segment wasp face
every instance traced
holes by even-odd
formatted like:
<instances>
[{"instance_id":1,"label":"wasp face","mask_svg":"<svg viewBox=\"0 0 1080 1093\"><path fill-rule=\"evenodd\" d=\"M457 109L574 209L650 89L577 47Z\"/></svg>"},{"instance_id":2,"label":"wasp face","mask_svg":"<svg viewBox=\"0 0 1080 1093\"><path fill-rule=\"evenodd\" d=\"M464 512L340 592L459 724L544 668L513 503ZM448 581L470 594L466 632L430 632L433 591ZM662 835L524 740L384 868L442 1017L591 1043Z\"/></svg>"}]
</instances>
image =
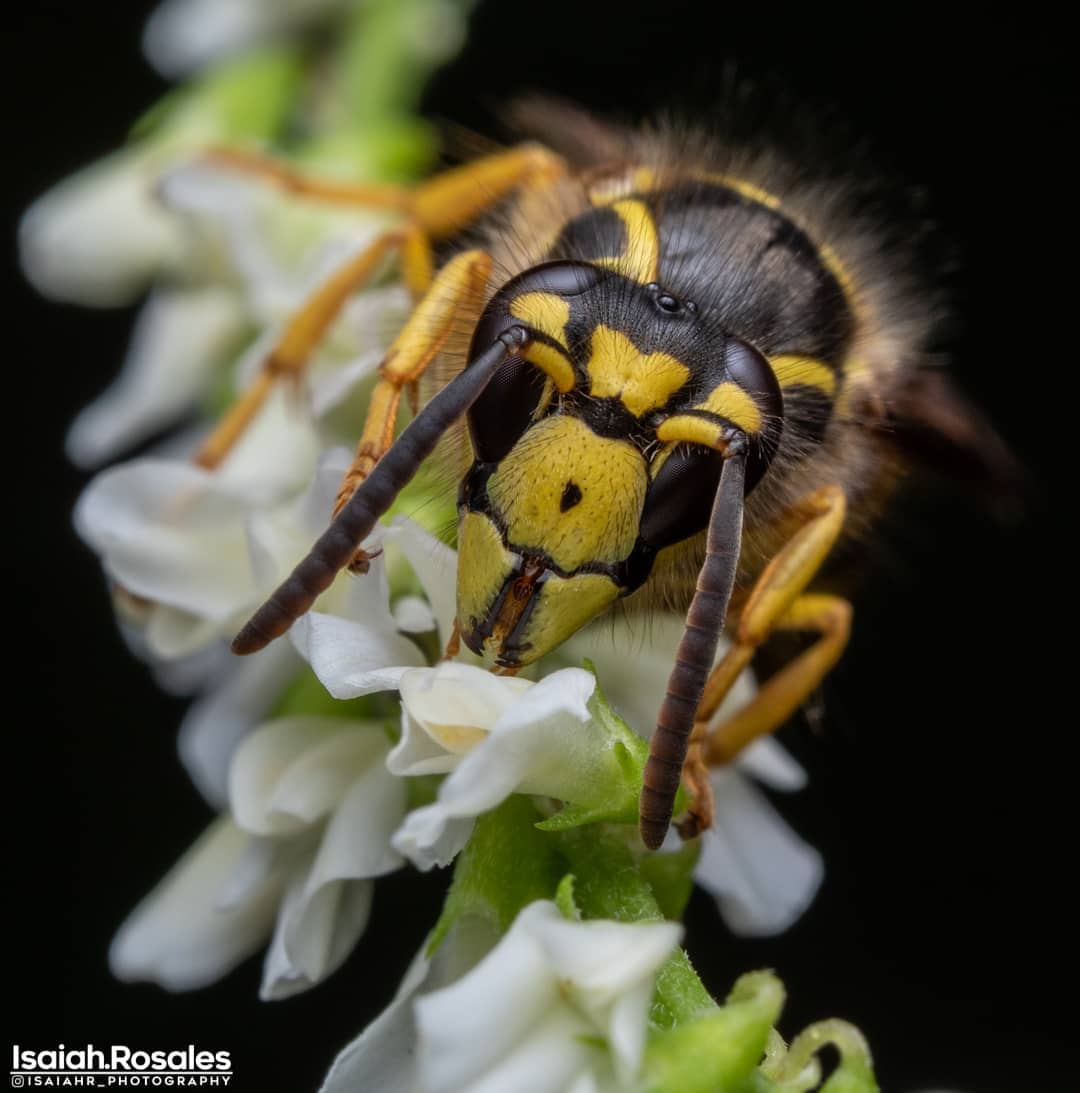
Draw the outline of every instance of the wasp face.
<instances>
[{"instance_id":1,"label":"wasp face","mask_svg":"<svg viewBox=\"0 0 1080 1093\"><path fill-rule=\"evenodd\" d=\"M534 339L524 356L508 360L468 414L475 460L460 489L458 616L463 640L471 650L508 668L527 664L550 651L619 597L639 587L647 578L658 550L705 528L723 457L707 440L729 428L758 435L762 414L754 398L755 384L779 405L778 389L766 362L748 346L709 328L690 301L681 301L655 283L641 284L587 262L552 262L516 277L493 299L476 331L475 344L488 344L510 325L524 325ZM703 441L693 449L663 441L663 422L690 413Z\"/></svg>"}]
</instances>

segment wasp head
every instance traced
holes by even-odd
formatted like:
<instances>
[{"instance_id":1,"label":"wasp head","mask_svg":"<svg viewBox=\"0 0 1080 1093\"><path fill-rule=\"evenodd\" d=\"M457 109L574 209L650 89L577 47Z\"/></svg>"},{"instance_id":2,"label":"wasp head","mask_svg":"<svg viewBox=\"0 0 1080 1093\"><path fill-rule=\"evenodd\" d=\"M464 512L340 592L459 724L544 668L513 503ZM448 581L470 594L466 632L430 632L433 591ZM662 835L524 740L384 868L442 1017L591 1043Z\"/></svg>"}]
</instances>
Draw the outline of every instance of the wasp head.
<instances>
[{"instance_id":1,"label":"wasp head","mask_svg":"<svg viewBox=\"0 0 1080 1093\"><path fill-rule=\"evenodd\" d=\"M663 444L657 428L682 407L695 405L722 381L734 392L752 354L753 378L775 401L779 391L765 361L748 346L709 329L693 309L652 283L642 285L586 262L551 262L520 274L493 297L477 329L473 345L487 345L512 325L523 325L531 338L527 349L504 364L468 414L475 460L459 491L458 620L467 647L504 667L518 667L538 659L648 577L658 550L705 529L719 476L723 453L705 445ZM739 431L740 424L701 410L701 430ZM729 396L729 413L737 413L741 402ZM760 416L750 394L744 400L756 418Z\"/></svg>"}]
</instances>

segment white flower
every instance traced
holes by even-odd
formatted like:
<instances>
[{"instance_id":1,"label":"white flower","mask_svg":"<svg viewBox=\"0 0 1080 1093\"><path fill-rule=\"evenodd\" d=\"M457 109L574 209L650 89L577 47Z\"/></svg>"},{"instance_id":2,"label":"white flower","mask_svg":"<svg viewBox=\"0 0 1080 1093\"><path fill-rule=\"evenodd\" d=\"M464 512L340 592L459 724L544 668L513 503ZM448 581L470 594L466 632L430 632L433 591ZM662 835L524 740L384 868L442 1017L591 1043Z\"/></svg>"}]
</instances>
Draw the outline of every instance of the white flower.
<instances>
[{"instance_id":1,"label":"white flower","mask_svg":"<svg viewBox=\"0 0 1080 1093\"><path fill-rule=\"evenodd\" d=\"M440 787L436 802L411 813L394 838L394 845L422 869L447 864L465 844L475 817L490 810L514 792L541 795L584 806L599 805L623 772L606 728L593 718L586 704L595 689L595 677L581 669L564 669L533 685L525 680L493 677L482 668L448 662L433 669L419 669L403 674L400 685L404 713L402 737L388 759L391 771L403 775L451 771Z\"/></svg>"},{"instance_id":2,"label":"white flower","mask_svg":"<svg viewBox=\"0 0 1080 1093\"><path fill-rule=\"evenodd\" d=\"M204 394L227 351L238 342L248 327L234 290L212 285L187 288L162 288L155 290L137 318L132 342L119 376L105 392L81 411L69 430L66 450L72 461L84 468L98 467L125 449L148 439L193 410Z\"/></svg>"},{"instance_id":3,"label":"white flower","mask_svg":"<svg viewBox=\"0 0 1080 1093\"><path fill-rule=\"evenodd\" d=\"M150 656L173 660L224 637L297 560L326 521L336 483L329 482L345 461L324 460L322 472L315 477L317 442L313 427L287 405L284 390L272 398L226 462L213 472L179 460L146 457L98 474L80 498L75 511L76 530L99 554L108 578L147 605L141 619ZM309 510L322 505L318 523Z\"/></svg>"},{"instance_id":4,"label":"white flower","mask_svg":"<svg viewBox=\"0 0 1080 1093\"><path fill-rule=\"evenodd\" d=\"M391 769L404 776L449 772L434 803L410 814L395 838L395 846L422 869L450 862L468 838L474 818L515 792L535 793L587 804L610 783L615 758L609 740L586 709L594 677L579 670L550 674L537 686L521 678L493 676L467 664L450 663L401 675L404 730L390 758ZM765 738L748 747L732 766L712 771L716 813L713 828L704 834L695 880L713 895L729 928L743 936L782 933L802 915L820 886L824 869L820 854L794 833L750 778L786 793L803 788L806 774L773 738ZM592 659L603 691L615 710L639 733L653 726L684 624L676 616L659 613L614 626L606 619L572 637L540 669ZM294 627L296 646L335 697L353 696L371 668L353 650L369 648L361 623L322 613ZM428 591L442 640L448 638L455 611L456 554L414 525L399 521L386 535L404 551ZM746 671L737 681L718 717L743 705L756 693L752 676Z\"/></svg>"},{"instance_id":5,"label":"white flower","mask_svg":"<svg viewBox=\"0 0 1080 1093\"><path fill-rule=\"evenodd\" d=\"M823 857L795 833L756 785L757 781L778 792L796 792L806 786L806 773L774 737L763 737L746 748L731 766L714 768L711 773L715 810L713 827L703 834L701 854L694 875L697 883L712 894L728 927L741 936L765 936L782 933L794 924L811 903L824 877ZM637 731L651 731L685 622L674 615L658 612L643 618L633 618L618 627L603 622L574 635L551 659L556 663L579 663L585 657L594 663L602 689L614 708ZM739 677L713 721L719 721L751 700L757 690L753 676L748 670ZM719 660L728 646L723 639L716 654Z\"/></svg>"},{"instance_id":6,"label":"white flower","mask_svg":"<svg viewBox=\"0 0 1080 1093\"><path fill-rule=\"evenodd\" d=\"M345 0L165 0L151 14L144 31L143 48L150 62L165 76L174 77L225 54L285 31L342 5Z\"/></svg>"},{"instance_id":7,"label":"white flower","mask_svg":"<svg viewBox=\"0 0 1080 1093\"><path fill-rule=\"evenodd\" d=\"M295 678L303 665L288 642L276 642L256 656L245 658L228 657L224 664L187 710L179 730L178 747L181 760L196 786L211 805L220 809L227 804L229 769L236 749L247 734L269 717L285 686Z\"/></svg>"},{"instance_id":8,"label":"white flower","mask_svg":"<svg viewBox=\"0 0 1080 1093\"><path fill-rule=\"evenodd\" d=\"M143 47L148 59L164 76L173 77L202 66L221 57L299 29L348 5L351 0L163 0L151 14L144 31ZM436 64L455 54L464 40L465 28L459 6L444 0L414 0L401 6L406 16L403 27L404 46L412 65Z\"/></svg>"},{"instance_id":9,"label":"white flower","mask_svg":"<svg viewBox=\"0 0 1080 1093\"><path fill-rule=\"evenodd\" d=\"M720 913L731 930L740 936L769 936L784 932L800 918L815 896L825 873L821 854L799 837L788 825L754 782L758 781L779 792L796 792L806 784L805 772L774 738L764 737L751 744L730 767L715 768L710 772L715 806L714 826L702 836L702 851L694 873L695 881L714 896Z\"/></svg>"},{"instance_id":10,"label":"white flower","mask_svg":"<svg viewBox=\"0 0 1080 1093\"><path fill-rule=\"evenodd\" d=\"M227 897L229 886L250 850L250 838L225 816L216 820L157 887L139 904L115 936L108 956L112 973L122 980L149 980L175 991L194 989L212 983L259 949L271 931L283 888L283 875L271 870L262 871L257 881Z\"/></svg>"},{"instance_id":11,"label":"white flower","mask_svg":"<svg viewBox=\"0 0 1080 1093\"><path fill-rule=\"evenodd\" d=\"M477 964L449 984L443 949L456 947L457 938L446 939L430 965L422 958L415 962L390 1008L338 1057L321 1093L338 1093L357 1088L434 1093L491 1093L511 1089L525 1093L561 1093L567 1089L627 1089L639 1072L647 1029L647 1016L658 970L678 944L682 927L668 922L626 924L603 920L576 922L566 920L552 902L540 901L522 909L507 934Z\"/></svg>"},{"instance_id":12,"label":"white flower","mask_svg":"<svg viewBox=\"0 0 1080 1093\"><path fill-rule=\"evenodd\" d=\"M83 467L95 467L191 413L205 396L232 349L253 330L263 332L232 365L238 389L249 383L287 321L327 276L370 242L385 218L369 213L299 200L262 180L195 160L156 173L158 200L152 204L153 223L167 226L175 238L163 241L161 248L195 286L158 288L142 310L123 369L112 385L77 417L68 436L68 454ZM302 378L312 414L320 420L376 369L390 337L404 318L408 295L399 283L361 291L350 300L310 358ZM45 198L24 224L24 261L43 290L59 291L59 281L33 272L53 262L70 279L80 268L50 234L53 227L69 242L80 237L52 214ZM86 264L93 263L102 240L86 240ZM158 269L149 265L140 275L140 285ZM99 288L108 281L90 281Z\"/></svg>"},{"instance_id":13,"label":"white flower","mask_svg":"<svg viewBox=\"0 0 1080 1093\"><path fill-rule=\"evenodd\" d=\"M229 782L230 815L221 818L131 915L116 936L109 956L114 973L122 979L152 980L169 989L184 990L211 983L272 938L264 966L262 997L284 998L318 983L340 965L366 928L376 878L399 867L403 860L390 848L389 837L406 812L405 783L389 774L384 763L390 745L380 725L341 718L299 716L269 721L242 740L232 760Z\"/></svg>"},{"instance_id":14,"label":"white flower","mask_svg":"<svg viewBox=\"0 0 1080 1093\"><path fill-rule=\"evenodd\" d=\"M145 149L125 149L72 175L37 199L24 215L19 226L20 255L24 272L40 292L52 298L95 306L114 306L131 302L172 258L185 251L178 223L154 200L154 187L162 164L159 156Z\"/></svg>"}]
</instances>

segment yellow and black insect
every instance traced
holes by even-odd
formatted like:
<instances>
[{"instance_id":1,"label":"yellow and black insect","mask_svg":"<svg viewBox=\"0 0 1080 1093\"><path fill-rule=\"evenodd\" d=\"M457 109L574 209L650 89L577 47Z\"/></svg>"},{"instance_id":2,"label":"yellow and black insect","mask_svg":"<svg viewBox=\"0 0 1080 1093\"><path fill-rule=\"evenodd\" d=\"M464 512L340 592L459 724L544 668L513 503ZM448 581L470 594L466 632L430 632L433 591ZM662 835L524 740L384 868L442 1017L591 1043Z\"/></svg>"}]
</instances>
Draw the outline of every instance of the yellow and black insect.
<instances>
[{"instance_id":1,"label":"yellow and black insect","mask_svg":"<svg viewBox=\"0 0 1080 1093\"><path fill-rule=\"evenodd\" d=\"M211 466L222 457L277 378L296 374L343 302L395 250L419 303L384 359L354 465L345 479L336 516L306 558L237 635L234 652L253 653L287 630L346 565L363 572L367 556L359 547L406 483L461 419L468 425L459 489L457 621L448 656L463 642L498 670L513 671L536 660L615 603L662 603L688 611L685 631L659 712L640 803L641 837L654 849L667 833L679 780L685 776L696 803L679 830L690 836L711 818L705 766L728 761L754 738L777 727L806 700L843 653L852 614L847 600L813 588L821 567L841 536L866 526L902 470L899 438L921 431L970 448L980 426L924 362L930 310L881 252L880 239L845 216L842 190L807 182L774 158L747 157L694 140L615 134L582 120L593 140L588 163L573 163L543 145L524 145L443 174L411 190L309 180L263 158L222 151L217 162L262 175L312 198L394 209L401 219L325 284L289 325L254 386L206 443L199 459ZM810 632L816 640L767 682L748 706L720 726L710 723L724 696L765 638L778 629ZM439 388L395 441L394 430L402 392L416 393L426 371ZM479 246L458 250L435 271L432 248L472 227ZM732 646L714 669L717 641L726 627Z\"/></svg>"}]
</instances>

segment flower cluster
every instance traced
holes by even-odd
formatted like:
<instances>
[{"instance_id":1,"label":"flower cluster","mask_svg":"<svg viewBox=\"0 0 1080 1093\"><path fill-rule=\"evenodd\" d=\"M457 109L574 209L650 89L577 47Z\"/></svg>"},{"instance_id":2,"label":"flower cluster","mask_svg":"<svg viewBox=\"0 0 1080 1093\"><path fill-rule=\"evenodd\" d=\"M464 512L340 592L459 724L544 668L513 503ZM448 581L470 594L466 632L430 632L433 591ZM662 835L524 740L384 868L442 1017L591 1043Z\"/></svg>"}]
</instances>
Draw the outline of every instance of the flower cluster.
<instances>
[{"instance_id":1,"label":"flower cluster","mask_svg":"<svg viewBox=\"0 0 1080 1093\"><path fill-rule=\"evenodd\" d=\"M193 696L178 737L181 759L218 817L119 929L109 956L115 975L182 991L207 985L265 947L262 997L278 1000L314 986L337 969L365 933L379 877L400 867L454 867L450 895L391 1006L337 1058L325 1090L704 1090L740 1088L793 1093L820 1085L819 1047L834 1043L842 1060L822 1089L874 1090L868 1052L857 1031L837 1021L814 1026L787 1047L774 1029L784 991L766 972L744 976L721 1006L712 999L682 952L679 920L694 881L707 890L736 934L782 932L810 903L823 875L820 856L789 829L757 784L786 793L804 785L804 772L775 741L761 740L713 778L717 823L697 841L647 855L634 833L646 742L683 623L667 615L583 631L524 678L495 677L471 661L437 662L454 628L453 502L424 475L406 489L368 546L375 556L362 580L341 575L288 637L244 662L230 658L226 641L325 528L378 362L408 309L408 294L390 270L350 299L295 385L277 384L237 443L212 464L192 458L214 417L251 382L290 315L327 275L363 248L386 221L382 214L308 200L205 154L210 147L268 147L297 167L389 183L405 180L428 161L429 133L411 114L423 75L461 40L461 11L446 0L316 4L166 0L147 26L146 50L163 71L193 75L137 128L130 145L45 194L26 214L19 234L25 272L48 295L95 305L127 304L148 291L120 376L71 426L72 459L92 469L151 439L151 454L109 466L92 479L74 513L78 532L101 559L125 636L167 689ZM334 20L334 35L302 35L310 20ZM755 684L744 675L728 701L745 703Z\"/></svg>"}]
</instances>

